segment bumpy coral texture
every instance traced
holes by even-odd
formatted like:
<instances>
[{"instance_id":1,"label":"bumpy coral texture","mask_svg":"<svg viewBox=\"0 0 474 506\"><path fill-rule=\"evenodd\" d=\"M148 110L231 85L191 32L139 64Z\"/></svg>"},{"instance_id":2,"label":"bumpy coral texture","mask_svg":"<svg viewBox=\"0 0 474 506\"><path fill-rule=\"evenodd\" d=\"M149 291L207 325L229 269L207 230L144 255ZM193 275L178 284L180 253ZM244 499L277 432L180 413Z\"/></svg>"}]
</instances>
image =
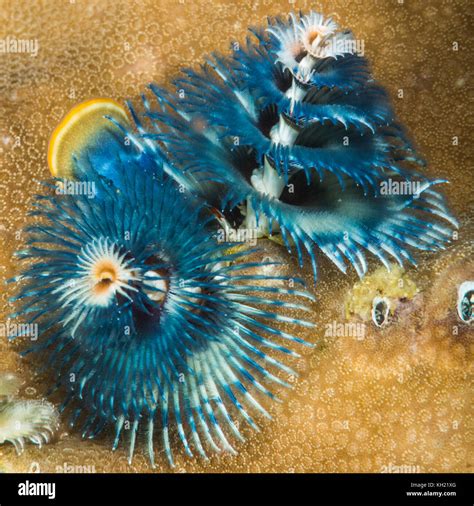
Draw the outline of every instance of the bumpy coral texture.
<instances>
[{"instance_id":1,"label":"bumpy coral texture","mask_svg":"<svg viewBox=\"0 0 474 506\"><path fill-rule=\"evenodd\" d=\"M418 271L409 271L428 304L407 322L378 331L371 328L369 339L326 338L322 348L306 351L304 359L290 360L301 376L293 392L281 394L288 402L270 407L271 414L279 420L268 430L252 435L237 457L214 457L207 463L176 455L177 470L190 472L211 471L378 471L399 465L412 466L422 471L468 471L471 465L472 419L469 415L469 392L472 387L472 346L466 326L462 327L454 314L457 286L470 275L472 250L466 246L472 231L466 204L472 196L468 182L472 143L466 143L459 126L472 121L472 112L467 106L468 61L473 60L467 1L382 3L338 0L322 4L318 10L337 13L341 26L352 26L363 40L375 75L387 88L399 117L407 125L429 162L427 174L447 177L453 183L444 189L462 226L455 248L438 259L421 254ZM229 37L241 41L248 26L261 24L267 16L288 12L288 1L236 2L142 2L140 9L132 8L128 2L69 2L60 7L36 0L10 3L0 10L5 33L39 38L40 50L36 59L26 54L6 55L0 60L1 173L0 232L3 242L0 271L3 279L13 276L18 266L12 255L23 239L20 233L38 183L49 175L45 155L49 136L63 115L76 103L97 96L111 96L119 101L140 93L145 82L165 83L183 66L193 66L214 49L226 47ZM12 445L0 445L0 470L27 471L33 468L53 472L65 463L78 466L93 464L98 472L137 472L150 470L147 460L139 451L130 467L123 452L112 454L102 441L81 441L77 432L67 433L65 426L58 443L40 449L33 447L18 458ZM343 321L344 301L355 280L352 274L342 279L322 257L319 271L324 271L316 290L318 301L317 323L323 330L328 323ZM17 371L26 385L24 396L31 397L45 392L50 379L36 374L31 362L20 359L14 345L4 340L0 342L0 371ZM8 286L0 295L3 322L10 310L8 300L14 290ZM275 244L268 243L266 257L289 261ZM165 458L156 463L160 471L169 470ZM299 336L311 339L313 332L302 331ZM303 274L309 281L312 275L305 266ZM291 276L296 265L283 268ZM461 49L453 51L454 41Z\"/></svg>"}]
</instances>

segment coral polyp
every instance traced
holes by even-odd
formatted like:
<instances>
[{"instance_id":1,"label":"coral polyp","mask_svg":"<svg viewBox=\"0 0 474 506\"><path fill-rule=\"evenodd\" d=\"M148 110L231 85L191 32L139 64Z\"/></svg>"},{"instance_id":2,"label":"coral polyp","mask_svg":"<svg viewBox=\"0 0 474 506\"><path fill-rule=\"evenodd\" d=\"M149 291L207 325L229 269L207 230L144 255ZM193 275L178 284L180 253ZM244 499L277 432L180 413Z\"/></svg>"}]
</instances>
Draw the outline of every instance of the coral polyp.
<instances>
[{"instance_id":1,"label":"coral polyp","mask_svg":"<svg viewBox=\"0 0 474 506\"><path fill-rule=\"evenodd\" d=\"M258 428L251 410L269 417L260 396L274 398L270 385L290 385L282 376L295 373L275 355L298 355L285 344L305 343L279 327L286 324L312 327L310 322L280 314L280 309L307 310L306 306L291 298L311 300L312 296L303 290L272 286L272 277L252 273L253 264L244 262L244 252L228 253L228 243L218 243L208 228L213 216L190 196L183 194L172 179L147 169L146 158L123 146L114 164L114 182L98 173L85 157L77 161L76 171L95 185L98 197L91 199L86 195L43 195L39 199L35 213L39 221L28 228L27 248L17 255L30 263L19 279L21 308L17 314L39 323L42 338L28 350L45 357L46 365L56 376L56 386L68 394L63 407L70 407L72 424L82 424L83 437L94 437L109 425L115 426L115 449L124 429L129 429L129 457L131 461L139 425L144 427L150 460L154 464L154 430L157 425L168 460L173 464L170 431L177 434L187 454L198 453L207 458L209 451L235 451L229 433L239 440L243 439L237 420L245 420L252 428Z\"/></svg>"},{"instance_id":2,"label":"coral polyp","mask_svg":"<svg viewBox=\"0 0 474 506\"><path fill-rule=\"evenodd\" d=\"M43 400L25 400L16 398L21 385L19 378L15 374L7 372L0 374L0 445L8 442L13 444L19 455L24 451L25 443L30 442L40 446L51 441L59 426L59 417L54 405Z\"/></svg>"},{"instance_id":3,"label":"coral polyp","mask_svg":"<svg viewBox=\"0 0 474 506\"><path fill-rule=\"evenodd\" d=\"M0 444L7 442L12 443L19 454L24 451L25 442L31 442L41 447L42 445L50 442L55 432L58 428L58 414L52 404L48 402L35 400L18 400L14 401L0 401Z\"/></svg>"},{"instance_id":4,"label":"coral polyp","mask_svg":"<svg viewBox=\"0 0 474 506\"><path fill-rule=\"evenodd\" d=\"M374 324L378 327L382 327L387 323L389 316L390 311L390 307L388 299L381 297L375 297L372 304L372 320Z\"/></svg>"},{"instance_id":5,"label":"coral polyp","mask_svg":"<svg viewBox=\"0 0 474 506\"><path fill-rule=\"evenodd\" d=\"M433 250L445 247L457 225L436 186L444 180L431 180L422 170L426 163L416 152L402 126L398 123L386 92L374 79L353 35L340 29L334 20L313 13L281 19L270 19L267 29L254 29L244 45L236 45L230 56L213 55L199 70L188 69L175 83L175 93L151 85L155 100L144 99L145 115L152 121L152 128L138 122L141 134L156 141L172 173L180 173L205 200L219 209L233 226L258 229L259 236L280 233L288 248L296 251L301 263L303 259L302 250L306 249L311 259L315 277L317 269L316 251L320 250L343 271L351 264L361 277L367 270L367 251L387 266L391 260L414 263L410 249Z\"/></svg>"},{"instance_id":6,"label":"coral polyp","mask_svg":"<svg viewBox=\"0 0 474 506\"><path fill-rule=\"evenodd\" d=\"M459 318L464 322L469 323L473 322L474 316L474 282L470 281L466 281L461 284L458 288L458 292L457 309Z\"/></svg>"}]
</instances>

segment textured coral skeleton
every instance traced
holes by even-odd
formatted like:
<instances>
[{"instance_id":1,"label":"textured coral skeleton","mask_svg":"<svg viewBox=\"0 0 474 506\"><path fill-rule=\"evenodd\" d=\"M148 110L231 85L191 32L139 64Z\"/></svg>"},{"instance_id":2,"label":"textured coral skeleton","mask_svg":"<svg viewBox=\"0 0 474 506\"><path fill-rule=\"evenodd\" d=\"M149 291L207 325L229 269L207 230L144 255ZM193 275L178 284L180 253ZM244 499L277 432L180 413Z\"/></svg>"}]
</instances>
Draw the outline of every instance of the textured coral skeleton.
<instances>
[{"instance_id":1,"label":"textured coral skeleton","mask_svg":"<svg viewBox=\"0 0 474 506\"><path fill-rule=\"evenodd\" d=\"M93 181L99 190L96 199L73 195L41 197L35 213L41 221L29 228L28 247L18 254L32 264L15 280L20 284L18 316L30 315L30 322L40 321L43 339L31 351L47 354L46 366L55 371L57 386L67 393L64 405L72 409L72 423L81 425L83 437L94 437L112 424L116 429L115 448L127 423L131 424L129 454L131 460L139 427L145 427L150 462L154 463L154 431L158 425L167 459L173 464L170 431L176 432L187 454L235 451L227 433L243 440L235 415L257 429L248 408L269 416L255 393L274 398L266 383L289 386L276 371L293 375L293 371L273 354L296 355L284 342L305 344L279 325L312 326L308 321L285 316L286 309L304 311L307 306L290 298L313 300L305 289L281 288L278 276L264 276L251 270L259 265L245 263L245 252L229 253L229 244L216 244L215 235L218 226L258 230L259 236L280 234L289 251L296 252L301 265L307 250L317 279L317 248L345 272L350 263L361 277L367 270L366 250L389 268L390 260L414 262L409 249L434 250L446 246L456 225L436 187L443 180L430 180L422 173L424 162L416 153L401 125L396 121L385 90L372 79L366 59L355 52L354 36L331 20L313 13L270 20L267 28L254 30L251 38L229 56L214 55L199 71L189 70L175 82L176 93L151 85L152 99L143 96L143 110L130 106L136 132L110 117L132 143L131 148L109 132L94 138L89 149L77 155L75 179ZM381 195L380 183L388 181L420 181L419 193L407 195Z\"/></svg>"}]
</instances>

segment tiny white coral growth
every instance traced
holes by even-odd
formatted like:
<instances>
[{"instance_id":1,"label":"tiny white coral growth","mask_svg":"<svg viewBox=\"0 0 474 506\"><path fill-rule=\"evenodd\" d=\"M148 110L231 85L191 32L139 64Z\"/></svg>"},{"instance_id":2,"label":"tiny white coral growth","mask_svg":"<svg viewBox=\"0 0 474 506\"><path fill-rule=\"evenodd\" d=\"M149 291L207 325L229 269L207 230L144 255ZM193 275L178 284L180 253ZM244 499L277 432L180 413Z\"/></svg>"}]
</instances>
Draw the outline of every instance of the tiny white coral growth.
<instances>
[{"instance_id":1,"label":"tiny white coral growth","mask_svg":"<svg viewBox=\"0 0 474 506\"><path fill-rule=\"evenodd\" d=\"M29 441L41 447L42 445L50 442L59 425L59 419L58 414L54 406L49 402L34 400L21 400L17 401L7 401L0 403L0 444L7 442L13 443L19 455L24 449L25 442Z\"/></svg>"}]
</instances>

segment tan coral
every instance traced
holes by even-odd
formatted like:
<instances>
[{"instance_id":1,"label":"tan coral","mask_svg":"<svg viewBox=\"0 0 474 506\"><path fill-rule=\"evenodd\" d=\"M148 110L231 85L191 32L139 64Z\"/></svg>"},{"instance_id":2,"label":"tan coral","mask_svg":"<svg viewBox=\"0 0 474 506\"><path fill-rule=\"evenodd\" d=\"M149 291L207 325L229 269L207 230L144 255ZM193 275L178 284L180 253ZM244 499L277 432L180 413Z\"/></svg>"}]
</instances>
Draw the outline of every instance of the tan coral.
<instances>
[{"instance_id":1,"label":"tan coral","mask_svg":"<svg viewBox=\"0 0 474 506\"><path fill-rule=\"evenodd\" d=\"M453 335L451 323L459 322L453 310L456 283L446 285L445 273L458 259L450 249L439 263L430 254L419 258L419 270L409 270L409 277L423 292L427 310L410 312L409 324L390 325L381 330L371 327L365 340L327 337L308 357L308 366L287 398L292 404L273 407L274 421L240 447L237 458L214 458L208 464L179 457L176 470L191 472L289 472L379 472L392 466L409 465L427 472L471 472L474 427L469 402L473 384L472 345L461 325L462 338ZM36 181L47 178L46 148L50 134L61 118L74 104L92 97L109 96L119 101L144 91L143 73L134 74L136 64L145 53L156 56L154 79L163 85L183 66L193 65L217 47L227 47L229 36L242 41L247 26L260 24L266 16L289 12L288 0L257 2L196 1L162 2L143 0L137 10L129 1L66 2L60 10L52 2L33 0L26 2L3 2L4 31L11 34L28 33L40 38L38 57L2 55L0 66L0 170L2 197L0 201L1 275L4 280L15 273L11 254L22 243L17 234L23 225L32 195L41 189ZM453 147L452 136L472 120L472 109L466 107L469 69L462 64L462 52L447 50L456 39L462 48L472 33L467 16L470 0L440 0L436 2L393 2L336 0L322 3L326 13L337 12L341 26L352 26L366 42L375 74L388 88L399 116L404 120L432 167L440 171L452 182L445 188L452 207L462 223L459 242L469 242L467 203L473 198L469 183L474 144L465 142ZM35 461L45 473L63 465L95 465L97 472L150 472L147 462L139 453L130 468L123 453L110 454L108 441L82 441L79 434L73 434L41 450L33 445L18 458L12 445L0 445L0 469L27 472ZM332 268L321 261L323 273L316 289L316 317L321 325L344 315L344 299L356 278L325 274ZM16 371L25 385L45 389L32 374L33 365L19 360L16 346L0 339L0 371ZM0 293L2 321L6 319L10 286ZM164 461L159 461L156 472L170 472ZM455 280L467 279L460 268ZM309 268L301 274L311 283ZM403 98L397 97L402 82ZM196 19L206 20L205 29ZM241 28L234 28L238 18Z\"/></svg>"}]
</instances>

